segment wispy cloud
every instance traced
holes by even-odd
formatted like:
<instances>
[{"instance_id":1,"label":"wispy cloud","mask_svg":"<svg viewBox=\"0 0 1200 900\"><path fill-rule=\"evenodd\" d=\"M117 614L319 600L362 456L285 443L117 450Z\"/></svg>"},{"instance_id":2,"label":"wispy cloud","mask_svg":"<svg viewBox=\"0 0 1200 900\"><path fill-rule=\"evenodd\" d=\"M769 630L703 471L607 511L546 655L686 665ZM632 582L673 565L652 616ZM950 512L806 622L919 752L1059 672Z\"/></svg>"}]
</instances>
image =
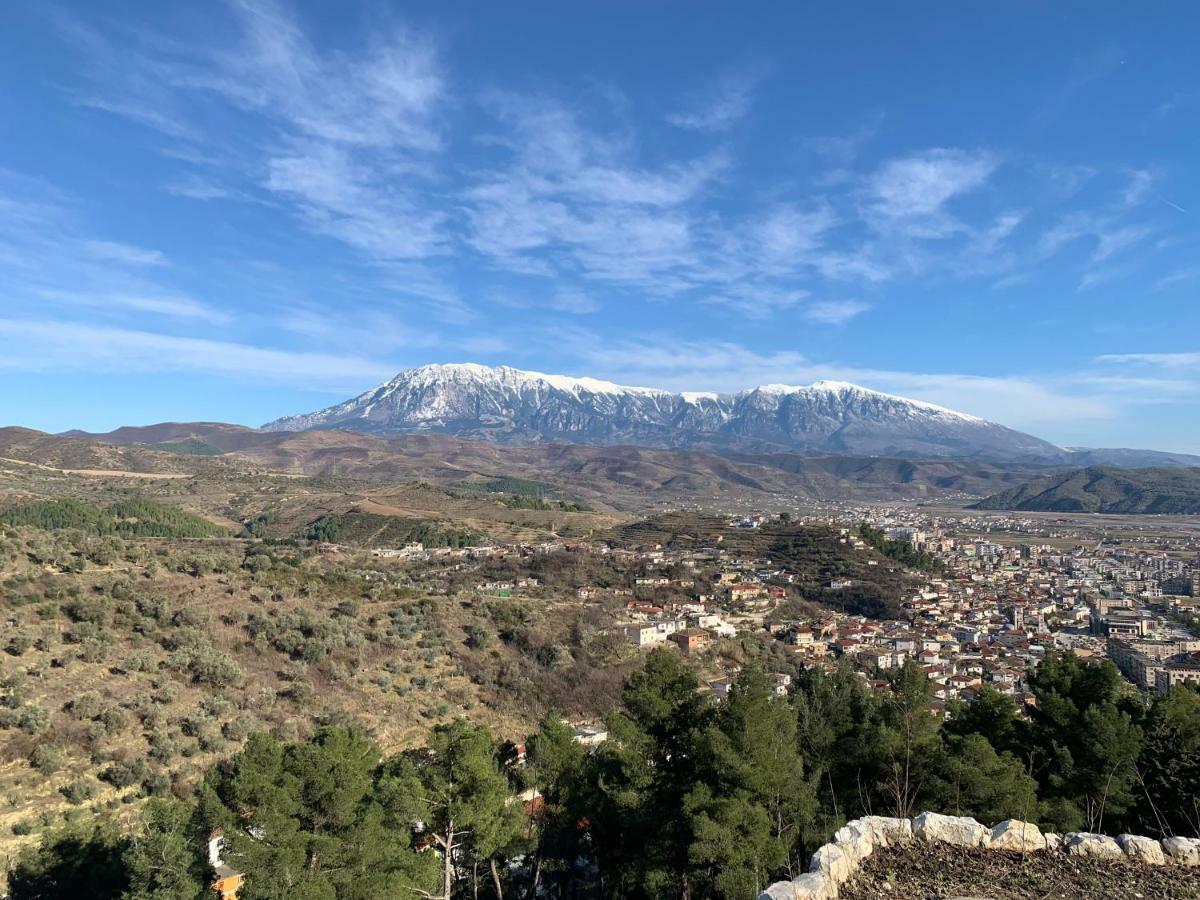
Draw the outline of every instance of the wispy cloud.
<instances>
[{"instance_id":1,"label":"wispy cloud","mask_svg":"<svg viewBox=\"0 0 1200 900\"><path fill-rule=\"evenodd\" d=\"M758 80L757 76L746 73L724 76L714 86L690 96L682 110L666 115L667 122L677 127L702 132L714 133L728 130L747 115L750 109L753 89Z\"/></svg>"},{"instance_id":2,"label":"wispy cloud","mask_svg":"<svg viewBox=\"0 0 1200 900\"><path fill-rule=\"evenodd\" d=\"M364 384L375 383L395 373L393 365L360 357L284 350L234 342L171 335L139 330L71 324L49 320L0 319L0 371L100 373L104 372L189 372L310 387L316 382L326 388L352 390Z\"/></svg>"},{"instance_id":3,"label":"wispy cloud","mask_svg":"<svg viewBox=\"0 0 1200 900\"><path fill-rule=\"evenodd\" d=\"M985 184L999 163L991 153L950 148L935 148L922 153L890 161L884 165L872 176L867 185L868 211L877 221L877 227L892 229L899 227L911 236L921 238L940 238L964 228L946 209L947 204L955 198L973 191Z\"/></svg>"},{"instance_id":4,"label":"wispy cloud","mask_svg":"<svg viewBox=\"0 0 1200 900\"><path fill-rule=\"evenodd\" d=\"M856 300L823 300L811 303L804 310L805 317L816 322L833 325L840 325L872 308L870 304Z\"/></svg>"},{"instance_id":5,"label":"wispy cloud","mask_svg":"<svg viewBox=\"0 0 1200 900\"><path fill-rule=\"evenodd\" d=\"M38 181L0 174L0 285L8 312L56 310L65 316L86 309L89 315L121 319L143 314L215 324L226 324L231 318L225 310L182 293L164 282L172 271L170 261L162 251L93 236L69 199Z\"/></svg>"},{"instance_id":6,"label":"wispy cloud","mask_svg":"<svg viewBox=\"0 0 1200 900\"><path fill-rule=\"evenodd\" d=\"M1154 281L1154 287L1156 291L1166 290L1175 286L1200 280L1200 266L1186 266L1171 271Z\"/></svg>"},{"instance_id":7,"label":"wispy cloud","mask_svg":"<svg viewBox=\"0 0 1200 900\"><path fill-rule=\"evenodd\" d=\"M1143 352L1139 353L1106 354L1098 357L1098 361L1108 363L1133 363L1172 368L1183 368L1200 367L1200 352Z\"/></svg>"},{"instance_id":8,"label":"wispy cloud","mask_svg":"<svg viewBox=\"0 0 1200 900\"><path fill-rule=\"evenodd\" d=\"M271 196L309 230L348 244L371 262L386 264L396 260L426 260L447 251L446 216L431 190L437 174L428 164L444 146L440 112L448 93L434 43L401 25L378 28L364 50L346 54L318 48L290 12L270 0L238 0L226 9L232 19L226 42L178 41L150 31L107 28L64 20L63 31L84 53L91 78L79 87L81 101L155 129L176 141L163 152L192 166L165 184L168 193L200 200L255 200ZM456 316L457 299L448 305Z\"/></svg>"},{"instance_id":9,"label":"wispy cloud","mask_svg":"<svg viewBox=\"0 0 1200 900\"><path fill-rule=\"evenodd\" d=\"M165 293L157 295L82 292L65 290L44 291L37 295L44 305L62 310L80 310L118 312L126 311L146 314L173 319L196 320L215 325L223 325L232 321L231 315L211 305L187 296Z\"/></svg>"},{"instance_id":10,"label":"wispy cloud","mask_svg":"<svg viewBox=\"0 0 1200 900\"><path fill-rule=\"evenodd\" d=\"M167 262L166 257L159 250L147 249L117 242L96 240L86 240L81 243L81 249L87 254L95 258L139 266L163 265Z\"/></svg>"},{"instance_id":11,"label":"wispy cloud","mask_svg":"<svg viewBox=\"0 0 1200 900\"><path fill-rule=\"evenodd\" d=\"M585 94L534 95L465 83L436 39L386 16L369 37L333 48L296 12L270 0L236 0L220 13L219 27L193 40L177 40L149 29L74 22L63 25L88 65L76 87L79 101L155 129L174 170L159 182L170 195L211 202L255 202L245 212L286 212L298 228L348 249L337 301L400 346L411 337L413 315L392 328L370 317L376 306L396 304L438 317L438 326L489 320L491 304L583 317L627 303L697 305L706 317L724 308L732 320L840 325L886 302L883 287L945 283L1029 284L1043 264L1070 265L1082 291L1124 278L1137 268L1161 230L1152 215L1162 174L1145 165L1107 172L1083 165L1054 166L1003 147L893 145L884 153L866 151L884 123L884 113L869 115L841 136L791 136L797 171L765 184L744 170L729 132L750 114L761 72L752 68L714 76L671 111L650 117L694 133L686 140L649 141L630 105ZM210 324L226 314L218 300L190 300L194 291L158 283L171 262L156 251L79 232L95 245L72 251L116 317L122 309ZM26 269L27 287L65 291L64 285ZM276 302L277 310L304 308L303 290ZM287 333L314 340L293 322Z\"/></svg>"}]
</instances>

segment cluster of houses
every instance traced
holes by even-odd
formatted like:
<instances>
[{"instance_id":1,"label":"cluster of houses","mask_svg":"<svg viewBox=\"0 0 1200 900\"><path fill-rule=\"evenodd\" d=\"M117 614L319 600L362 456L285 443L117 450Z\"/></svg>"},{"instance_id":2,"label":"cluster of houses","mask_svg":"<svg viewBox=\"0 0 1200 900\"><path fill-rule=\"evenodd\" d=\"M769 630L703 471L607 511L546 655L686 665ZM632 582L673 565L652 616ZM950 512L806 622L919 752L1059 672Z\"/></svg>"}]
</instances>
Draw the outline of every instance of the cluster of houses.
<instances>
[{"instance_id":1,"label":"cluster of houses","mask_svg":"<svg viewBox=\"0 0 1200 900\"><path fill-rule=\"evenodd\" d=\"M780 623L771 630L805 666L833 667L846 658L875 683L882 685L887 672L913 659L932 680L938 704L953 699L972 700L985 684L1020 701L1029 700L1026 675L1049 651L1069 649L1084 658L1110 657L1135 685L1160 692L1182 682L1200 683L1200 643L1179 626L1176 614L1182 609L1196 610L1200 589L1200 561L1183 547L1133 549L1091 541L1066 549L1047 544L1005 542L955 533L933 520L898 522L878 521L888 540L904 542L941 560L945 571L925 579L904 602L905 619L881 621L831 612L819 619ZM735 558L719 548L672 556L651 548L641 551L646 560L709 566L714 595L663 607L636 600L625 605L630 621L622 626L629 643L640 648L674 642L685 653L703 652L717 636L735 634L736 626L756 628L786 595L791 576L758 560ZM854 550L866 550L866 544L853 530L842 528L840 540ZM731 524L751 528L761 525L762 516L747 516ZM831 589L850 588L851 578L832 579Z\"/></svg>"}]
</instances>

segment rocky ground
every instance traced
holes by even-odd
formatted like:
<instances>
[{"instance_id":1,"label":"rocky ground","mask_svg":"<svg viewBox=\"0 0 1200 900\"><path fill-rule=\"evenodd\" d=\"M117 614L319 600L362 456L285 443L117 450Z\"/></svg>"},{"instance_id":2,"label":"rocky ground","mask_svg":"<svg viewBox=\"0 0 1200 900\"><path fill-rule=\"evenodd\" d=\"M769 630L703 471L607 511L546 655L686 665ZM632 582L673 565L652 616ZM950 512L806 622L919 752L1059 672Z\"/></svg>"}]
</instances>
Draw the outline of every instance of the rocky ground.
<instances>
[{"instance_id":1,"label":"rocky ground","mask_svg":"<svg viewBox=\"0 0 1200 900\"><path fill-rule=\"evenodd\" d=\"M1075 858L1062 853L1019 854L988 849L968 849L936 844L910 844L900 848L878 851L865 861L859 874L839 891L839 900L875 900L892 897L907 900L944 900L969 897L973 900L1085 900L1195 900L1200 897L1200 869L1173 866L1155 867L1126 862Z\"/></svg>"}]
</instances>

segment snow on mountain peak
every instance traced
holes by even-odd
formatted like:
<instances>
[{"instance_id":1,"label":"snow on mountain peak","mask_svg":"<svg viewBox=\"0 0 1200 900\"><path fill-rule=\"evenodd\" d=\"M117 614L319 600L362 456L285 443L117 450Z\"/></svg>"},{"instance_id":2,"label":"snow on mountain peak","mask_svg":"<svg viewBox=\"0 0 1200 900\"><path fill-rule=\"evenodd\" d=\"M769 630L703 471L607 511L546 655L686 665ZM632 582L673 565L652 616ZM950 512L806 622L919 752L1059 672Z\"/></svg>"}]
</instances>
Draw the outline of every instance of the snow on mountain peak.
<instances>
[{"instance_id":1,"label":"snow on mountain peak","mask_svg":"<svg viewBox=\"0 0 1200 900\"><path fill-rule=\"evenodd\" d=\"M1013 457L1050 458L1062 453L1046 442L937 405L886 394L843 381L824 380L805 386L768 384L734 393L665 390L626 386L595 378L552 374L469 363L427 365L405 370L389 381L353 399L316 412L277 420L263 427L273 431L342 428L386 435L418 431L439 431L506 442L553 441L681 447L772 449L902 456L1008 455Z\"/></svg>"},{"instance_id":2,"label":"snow on mountain peak","mask_svg":"<svg viewBox=\"0 0 1200 900\"><path fill-rule=\"evenodd\" d=\"M422 386L448 382L473 382L514 388L531 387L547 385L556 389L574 393L581 391L598 394L629 394L650 395L668 393L650 388L624 386L598 379L587 377L577 377L522 370L506 366L491 367L475 363L455 363L451 364L431 364L401 372L388 384Z\"/></svg>"}]
</instances>

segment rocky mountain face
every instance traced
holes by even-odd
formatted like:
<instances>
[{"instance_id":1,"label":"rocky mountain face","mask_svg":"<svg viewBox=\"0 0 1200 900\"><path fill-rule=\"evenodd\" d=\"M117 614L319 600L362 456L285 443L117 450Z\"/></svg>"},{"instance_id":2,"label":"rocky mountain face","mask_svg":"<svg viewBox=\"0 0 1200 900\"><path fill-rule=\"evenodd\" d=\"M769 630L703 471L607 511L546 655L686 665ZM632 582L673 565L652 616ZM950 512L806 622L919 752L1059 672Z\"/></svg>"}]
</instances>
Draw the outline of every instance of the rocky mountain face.
<instances>
[{"instance_id":1,"label":"rocky mountain face","mask_svg":"<svg viewBox=\"0 0 1200 900\"><path fill-rule=\"evenodd\" d=\"M274 431L341 429L386 436L418 432L435 432L516 444L558 442L757 452L785 451L913 458L958 457L1062 463L1070 457L1066 450L1035 437L966 414L840 382L820 382L807 386L767 385L732 394L674 392L623 386L588 378L576 378L470 364L426 366L409 370L361 396L317 412L279 419L262 427Z\"/></svg>"}]
</instances>

